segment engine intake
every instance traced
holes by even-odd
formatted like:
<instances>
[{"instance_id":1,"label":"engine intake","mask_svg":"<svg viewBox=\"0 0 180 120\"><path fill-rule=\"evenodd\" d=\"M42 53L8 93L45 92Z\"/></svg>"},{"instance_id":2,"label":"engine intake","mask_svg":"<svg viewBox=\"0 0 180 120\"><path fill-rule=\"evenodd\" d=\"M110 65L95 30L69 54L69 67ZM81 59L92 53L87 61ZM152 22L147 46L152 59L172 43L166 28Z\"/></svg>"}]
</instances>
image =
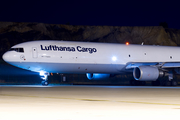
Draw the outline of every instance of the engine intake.
<instances>
[{"instance_id":1,"label":"engine intake","mask_svg":"<svg viewBox=\"0 0 180 120\"><path fill-rule=\"evenodd\" d=\"M149 66L141 66L134 68L133 75L133 77L136 79L134 80L143 81L156 81L159 77L163 77L164 76L164 72L159 70L157 67Z\"/></svg>"}]
</instances>

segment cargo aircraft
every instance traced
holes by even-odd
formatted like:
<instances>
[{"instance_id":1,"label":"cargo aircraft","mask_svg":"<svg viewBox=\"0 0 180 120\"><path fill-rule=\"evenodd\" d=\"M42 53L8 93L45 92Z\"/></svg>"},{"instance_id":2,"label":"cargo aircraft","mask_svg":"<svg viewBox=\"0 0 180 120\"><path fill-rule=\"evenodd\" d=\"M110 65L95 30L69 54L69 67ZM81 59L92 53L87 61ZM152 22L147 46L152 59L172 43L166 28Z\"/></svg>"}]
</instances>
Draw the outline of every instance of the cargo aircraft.
<instances>
[{"instance_id":1,"label":"cargo aircraft","mask_svg":"<svg viewBox=\"0 0 180 120\"><path fill-rule=\"evenodd\" d=\"M3 55L3 59L8 63L14 66L24 69L36 72L39 72L40 76L42 76L42 85L48 85L48 76L52 73L69 73L86 74L89 80L97 80L112 77L119 74L124 74L129 73L133 74L134 80L131 81L131 84L135 84L136 81L153 81L153 84L158 84L158 78L161 78L167 76L168 80L164 80L166 85L177 85L177 81L172 79L174 74L180 74L180 47L161 46L149 45L138 45L111 43L104 43L82 42L59 41L51 40L42 40L40 41L32 41L19 44L14 46L8 51Z\"/></svg>"}]
</instances>

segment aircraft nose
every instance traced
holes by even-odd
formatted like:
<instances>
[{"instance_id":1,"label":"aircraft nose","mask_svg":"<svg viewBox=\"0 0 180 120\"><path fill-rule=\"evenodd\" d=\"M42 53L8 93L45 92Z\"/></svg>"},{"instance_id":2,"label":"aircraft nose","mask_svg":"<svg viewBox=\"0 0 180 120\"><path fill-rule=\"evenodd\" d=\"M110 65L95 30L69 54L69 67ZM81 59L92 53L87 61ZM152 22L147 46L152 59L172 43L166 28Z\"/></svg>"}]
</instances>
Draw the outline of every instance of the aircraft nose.
<instances>
[{"instance_id":1,"label":"aircraft nose","mask_svg":"<svg viewBox=\"0 0 180 120\"><path fill-rule=\"evenodd\" d=\"M7 52L5 53L4 53L2 57L4 61L9 61L10 56L9 55Z\"/></svg>"}]
</instances>

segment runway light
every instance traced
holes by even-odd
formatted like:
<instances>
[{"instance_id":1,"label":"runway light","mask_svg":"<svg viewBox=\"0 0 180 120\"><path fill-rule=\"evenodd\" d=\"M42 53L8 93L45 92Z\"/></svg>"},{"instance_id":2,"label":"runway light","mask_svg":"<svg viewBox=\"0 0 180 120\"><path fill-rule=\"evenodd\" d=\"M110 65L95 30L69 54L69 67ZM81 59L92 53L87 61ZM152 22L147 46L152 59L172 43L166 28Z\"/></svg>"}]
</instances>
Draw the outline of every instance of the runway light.
<instances>
[{"instance_id":1,"label":"runway light","mask_svg":"<svg viewBox=\"0 0 180 120\"><path fill-rule=\"evenodd\" d=\"M129 45L129 42L126 42L126 45Z\"/></svg>"}]
</instances>

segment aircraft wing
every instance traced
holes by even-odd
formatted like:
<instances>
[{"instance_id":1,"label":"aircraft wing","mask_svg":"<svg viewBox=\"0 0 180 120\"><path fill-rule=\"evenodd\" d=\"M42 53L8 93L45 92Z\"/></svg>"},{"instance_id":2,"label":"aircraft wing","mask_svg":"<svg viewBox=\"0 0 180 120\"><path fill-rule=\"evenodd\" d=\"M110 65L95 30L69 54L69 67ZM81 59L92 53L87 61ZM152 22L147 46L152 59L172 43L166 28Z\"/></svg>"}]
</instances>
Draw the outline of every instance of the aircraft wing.
<instances>
[{"instance_id":1,"label":"aircraft wing","mask_svg":"<svg viewBox=\"0 0 180 120\"><path fill-rule=\"evenodd\" d=\"M177 62L168 62L170 63L166 63L161 67L164 68L176 68L180 67L180 63L179 62L175 63Z\"/></svg>"},{"instance_id":2,"label":"aircraft wing","mask_svg":"<svg viewBox=\"0 0 180 120\"><path fill-rule=\"evenodd\" d=\"M139 66L155 66L163 69L164 67L164 69L169 68L176 68L180 67L180 62L154 62L150 63L128 63L126 67L126 70L135 68Z\"/></svg>"}]
</instances>

